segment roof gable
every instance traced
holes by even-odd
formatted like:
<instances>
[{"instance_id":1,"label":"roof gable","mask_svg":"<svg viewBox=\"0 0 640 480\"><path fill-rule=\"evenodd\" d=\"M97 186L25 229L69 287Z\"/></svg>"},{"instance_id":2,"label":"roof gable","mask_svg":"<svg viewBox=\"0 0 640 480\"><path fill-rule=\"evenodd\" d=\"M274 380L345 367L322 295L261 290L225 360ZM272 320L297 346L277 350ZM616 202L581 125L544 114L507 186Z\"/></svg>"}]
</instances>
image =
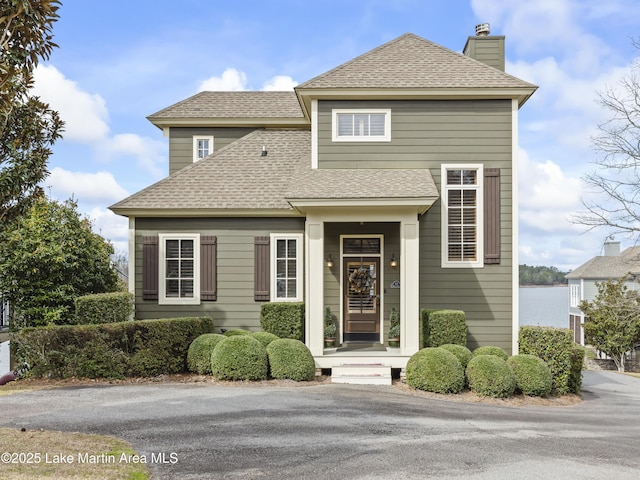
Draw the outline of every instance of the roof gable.
<instances>
[{"instance_id":1,"label":"roof gable","mask_svg":"<svg viewBox=\"0 0 640 480\"><path fill-rule=\"evenodd\" d=\"M629 274L640 274L640 247L629 247L619 255L613 256L597 256L588 261L565 276L569 279L617 279Z\"/></svg>"},{"instance_id":2,"label":"roof gable","mask_svg":"<svg viewBox=\"0 0 640 480\"><path fill-rule=\"evenodd\" d=\"M451 50L411 33L407 33L357 57L296 87L296 90L313 89L367 88L374 89L385 88L389 89L410 88L416 89L435 88L537 88L533 85L464 55Z\"/></svg>"}]
</instances>

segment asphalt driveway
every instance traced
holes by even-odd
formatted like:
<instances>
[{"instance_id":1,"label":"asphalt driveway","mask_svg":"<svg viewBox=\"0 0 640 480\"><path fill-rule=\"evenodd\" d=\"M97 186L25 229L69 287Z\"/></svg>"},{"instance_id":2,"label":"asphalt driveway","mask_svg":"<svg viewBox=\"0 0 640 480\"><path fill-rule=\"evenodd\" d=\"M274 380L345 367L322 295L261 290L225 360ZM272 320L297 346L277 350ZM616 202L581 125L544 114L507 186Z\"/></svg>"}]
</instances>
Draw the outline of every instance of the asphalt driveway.
<instances>
[{"instance_id":1,"label":"asphalt driveway","mask_svg":"<svg viewBox=\"0 0 640 480\"><path fill-rule=\"evenodd\" d=\"M427 478L450 479L638 479L640 462L640 379L611 372L584 372L584 402L569 407L509 407L435 400L405 393L393 387L337 385L327 384L309 387L221 386L202 384L123 385L67 388L30 392L0 397L1 426L34 429L44 429L113 435L131 442L149 461L154 478L163 479L285 479L420 479Z\"/></svg>"}]
</instances>

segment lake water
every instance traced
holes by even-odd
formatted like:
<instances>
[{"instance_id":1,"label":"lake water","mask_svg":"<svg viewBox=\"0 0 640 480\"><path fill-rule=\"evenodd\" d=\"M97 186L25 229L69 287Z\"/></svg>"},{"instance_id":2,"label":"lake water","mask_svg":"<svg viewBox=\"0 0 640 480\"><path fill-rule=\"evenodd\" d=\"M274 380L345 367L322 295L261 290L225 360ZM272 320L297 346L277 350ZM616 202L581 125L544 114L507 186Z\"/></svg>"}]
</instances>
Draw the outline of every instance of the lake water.
<instances>
[{"instance_id":1,"label":"lake water","mask_svg":"<svg viewBox=\"0 0 640 480\"><path fill-rule=\"evenodd\" d=\"M564 286L560 287L520 287L520 305L519 309L520 317L520 325L549 326L553 327L568 328L568 287Z\"/></svg>"}]
</instances>

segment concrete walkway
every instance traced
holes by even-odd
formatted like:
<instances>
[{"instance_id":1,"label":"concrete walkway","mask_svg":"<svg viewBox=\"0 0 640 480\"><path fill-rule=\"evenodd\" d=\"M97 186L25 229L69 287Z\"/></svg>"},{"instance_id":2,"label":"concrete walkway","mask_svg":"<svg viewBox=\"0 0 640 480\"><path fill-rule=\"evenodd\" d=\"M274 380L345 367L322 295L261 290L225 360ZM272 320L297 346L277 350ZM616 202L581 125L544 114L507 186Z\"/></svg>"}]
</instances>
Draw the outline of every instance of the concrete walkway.
<instances>
[{"instance_id":1,"label":"concrete walkway","mask_svg":"<svg viewBox=\"0 0 640 480\"><path fill-rule=\"evenodd\" d=\"M0 411L7 413L0 420L0 426L31 429L47 429L113 435L131 442L140 453L156 460L149 466L157 479L332 479L456 479L493 480L510 479L600 479L637 480L640 469L639 443L640 435L640 379L609 372L584 372L584 401L574 406L522 408L430 399L385 386L323 385L305 387L221 386L202 384L157 384L79 387L30 392L0 397Z\"/></svg>"}]
</instances>

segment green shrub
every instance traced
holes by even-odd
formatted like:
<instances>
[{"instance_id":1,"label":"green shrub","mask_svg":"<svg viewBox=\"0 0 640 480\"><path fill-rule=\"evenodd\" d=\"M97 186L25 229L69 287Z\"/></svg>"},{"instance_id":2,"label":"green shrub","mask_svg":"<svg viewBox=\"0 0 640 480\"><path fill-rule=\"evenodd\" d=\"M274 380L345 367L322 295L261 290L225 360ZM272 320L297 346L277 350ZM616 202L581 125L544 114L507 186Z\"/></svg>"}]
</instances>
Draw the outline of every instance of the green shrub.
<instances>
[{"instance_id":1,"label":"green shrub","mask_svg":"<svg viewBox=\"0 0 640 480\"><path fill-rule=\"evenodd\" d=\"M479 355L473 357L469 362L466 369L466 373L469 386L472 391L480 395L501 398L512 396L514 394L516 386L516 380L515 375L505 360L495 355Z\"/></svg>"},{"instance_id":2,"label":"green shrub","mask_svg":"<svg viewBox=\"0 0 640 480\"><path fill-rule=\"evenodd\" d=\"M548 327L522 326L519 333L519 354L530 354L541 358L550 368L553 380L553 391L559 394L579 393L581 386L581 373L584 350L580 348L574 348L573 335L572 330Z\"/></svg>"},{"instance_id":3,"label":"green shrub","mask_svg":"<svg viewBox=\"0 0 640 480\"><path fill-rule=\"evenodd\" d=\"M429 347L429 338L430 334L429 325L429 317L431 313L437 311L436 309L421 309L420 313L421 319L421 328L422 332L421 341L421 348Z\"/></svg>"},{"instance_id":4,"label":"green shrub","mask_svg":"<svg viewBox=\"0 0 640 480\"><path fill-rule=\"evenodd\" d=\"M431 347L436 347L446 344L456 344L466 346L467 342L467 334L466 317L464 311L454 310L435 310L433 311L423 310L423 317L424 331L428 332L426 335L426 346Z\"/></svg>"},{"instance_id":5,"label":"green shrub","mask_svg":"<svg viewBox=\"0 0 640 480\"><path fill-rule=\"evenodd\" d=\"M297 340L304 341L304 330L305 306L303 302L272 302L261 305L260 322L263 331L271 333L281 338L292 338Z\"/></svg>"},{"instance_id":6,"label":"green shrub","mask_svg":"<svg viewBox=\"0 0 640 480\"><path fill-rule=\"evenodd\" d=\"M506 361L509 357L507 353L501 348L496 346L483 346L479 347L473 351L473 356L484 355L494 355Z\"/></svg>"},{"instance_id":7,"label":"green shrub","mask_svg":"<svg viewBox=\"0 0 640 480\"><path fill-rule=\"evenodd\" d=\"M291 339L279 339L273 341L266 347L270 366L271 376L276 379L289 379L297 381L310 381L314 379L315 375L315 361L310 351L306 345L299 340Z\"/></svg>"},{"instance_id":8,"label":"green shrub","mask_svg":"<svg viewBox=\"0 0 640 480\"><path fill-rule=\"evenodd\" d=\"M268 332L253 332L252 331L251 336L259 341L266 347L273 341L279 339L277 338L280 338L275 335Z\"/></svg>"},{"instance_id":9,"label":"green shrub","mask_svg":"<svg viewBox=\"0 0 640 480\"><path fill-rule=\"evenodd\" d=\"M18 364L26 363L31 366L30 374L37 377L67 378L71 377L90 378L122 378L126 376L152 376L163 374L181 373L187 371L187 354L189 345L198 335L213 331L213 320L207 317L131 321L93 325L75 325L26 328L11 335L12 344L15 348L15 359Z\"/></svg>"},{"instance_id":10,"label":"green shrub","mask_svg":"<svg viewBox=\"0 0 640 480\"><path fill-rule=\"evenodd\" d=\"M268 358L266 349L261 342L249 335L236 335L227 338L217 344L212 353L211 360L211 369L213 376L219 379L234 380L263 380L268 378Z\"/></svg>"},{"instance_id":11,"label":"green shrub","mask_svg":"<svg viewBox=\"0 0 640 480\"><path fill-rule=\"evenodd\" d=\"M204 374L211 374L211 355L214 348L218 343L226 338L224 335L213 333L206 333L195 338L189 347L187 355L187 366L189 371Z\"/></svg>"},{"instance_id":12,"label":"green shrub","mask_svg":"<svg viewBox=\"0 0 640 480\"><path fill-rule=\"evenodd\" d=\"M110 293L91 294L74 298L75 308L75 324L97 324L123 322L128 320L133 316L134 310L134 298L133 294L126 292L114 292Z\"/></svg>"},{"instance_id":13,"label":"green shrub","mask_svg":"<svg viewBox=\"0 0 640 480\"><path fill-rule=\"evenodd\" d=\"M461 345L453 344L446 344L439 347L449 351L457 357L461 364L464 369L472 357L473 356L470 350L466 347Z\"/></svg>"},{"instance_id":14,"label":"green shrub","mask_svg":"<svg viewBox=\"0 0 640 480\"><path fill-rule=\"evenodd\" d=\"M223 335L229 337L233 336L246 335L250 335L252 332L248 330L240 329L233 329L229 330L226 330Z\"/></svg>"},{"instance_id":15,"label":"green shrub","mask_svg":"<svg viewBox=\"0 0 640 480\"><path fill-rule=\"evenodd\" d=\"M465 382L464 369L455 355L449 351L439 348L425 348L412 355L407 364L406 371L406 378L407 384L414 388L427 391L439 393L459 393L464 387Z\"/></svg>"},{"instance_id":16,"label":"green shrub","mask_svg":"<svg viewBox=\"0 0 640 480\"><path fill-rule=\"evenodd\" d=\"M552 379L551 372L547 364L541 359L533 355L525 354L521 354L510 357L506 362L514 372L516 380L516 388L521 392L526 395L545 397L548 396L552 388Z\"/></svg>"}]
</instances>

